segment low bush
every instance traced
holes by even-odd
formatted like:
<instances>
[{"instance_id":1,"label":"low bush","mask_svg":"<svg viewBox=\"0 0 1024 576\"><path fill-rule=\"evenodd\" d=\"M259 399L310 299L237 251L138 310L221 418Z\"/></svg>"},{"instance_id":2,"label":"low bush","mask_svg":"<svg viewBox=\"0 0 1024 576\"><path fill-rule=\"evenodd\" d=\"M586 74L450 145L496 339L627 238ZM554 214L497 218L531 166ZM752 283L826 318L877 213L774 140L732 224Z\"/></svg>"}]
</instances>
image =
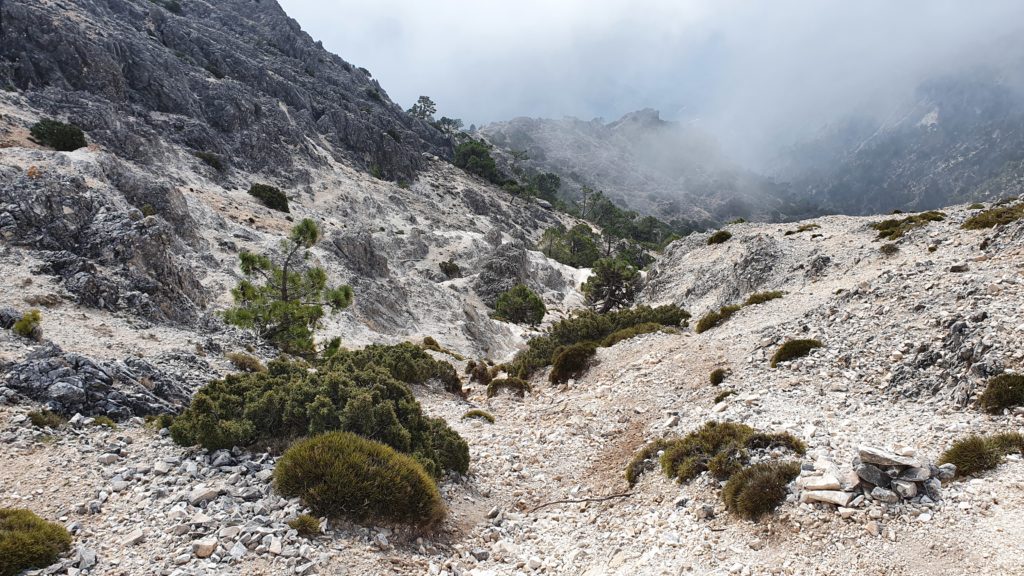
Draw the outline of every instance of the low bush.
<instances>
[{"instance_id":1,"label":"low bush","mask_svg":"<svg viewBox=\"0 0 1024 576\"><path fill-rule=\"evenodd\" d=\"M418 346L405 343L394 346L373 345L358 351L340 351L312 371L303 362L271 361L266 372L233 374L204 386L195 394L189 407L176 417L170 428L173 439L182 446L201 445L211 450L259 444L279 446L297 438L339 430L352 432L416 457L435 478L449 470L465 473L469 464L468 446L442 419L426 417L408 386L437 378L458 378L450 364L434 360Z\"/></svg>"},{"instance_id":2,"label":"low bush","mask_svg":"<svg viewBox=\"0 0 1024 576\"><path fill-rule=\"evenodd\" d=\"M956 466L958 476L971 476L997 467L1003 460L1004 453L998 444L983 436L973 435L955 441L951 447L944 451L938 460L939 464L952 464Z\"/></svg>"},{"instance_id":3,"label":"low bush","mask_svg":"<svg viewBox=\"0 0 1024 576\"><path fill-rule=\"evenodd\" d=\"M594 356L597 347L592 343L586 342L570 345L560 350L554 359L552 370L549 376L549 381L554 384L564 383L571 379L578 379L586 369L590 358Z\"/></svg>"},{"instance_id":4,"label":"low bush","mask_svg":"<svg viewBox=\"0 0 1024 576\"><path fill-rule=\"evenodd\" d=\"M1008 224L1024 217L1024 203L1009 205L998 205L967 218L962 225L962 229L973 230L978 230L992 228L996 226Z\"/></svg>"},{"instance_id":5,"label":"low bush","mask_svg":"<svg viewBox=\"0 0 1024 576\"><path fill-rule=\"evenodd\" d=\"M740 305L729 305L721 307L718 311L710 311L702 317L695 326L695 332L702 333L720 325L726 321L734 314L743 307Z\"/></svg>"},{"instance_id":6,"label":"low bush","mask_svg":"<svg viewBox=\"0 0 1024 576\"><path fill-rule=\"evenodd\" d=\"M2 508L0 512L0 576L15 576L26 570L45 568L56 562L60 555L67 552L71 545L71 537L67 530L59 524L46 521L27 509Z\"/></svg>"},{"instance_id":7,"label":"low bush","mask_svg":"<svg viewBox=\"0 0 1024 576\"><path fill-rule=\"evenodd\" d=\"M250 195L260 200L262 204L271 209L286 213L290 213L287 197L281 190L273 186L263 184L253 183L248 191Z\"/></svg>"},{"instance_id":8,"label":"low bush","mask_svg":"<svg viewBox=\"0 0 1024 576\"><path fill-rule=\"evenodd\" d=\"M984 204L980 203L974 203L969 206L968 205L968 209L975 210L983 209L985 208Z\"/></svg>"},{"instance_id":9,"label":"low bush","mask_svg":"<svg viewBox=\"0 0 1024 576\"><path fill-rule=\"evenodd\" d=\"M630 463L626 466L625 477L631 489L635 485L641 475L646 471L654 468L653 461L659 457L659 453L665 450L669 445L669 441L664 439L658 439L647 444L638 452L634 456Z\"/></svg>"},{"instance_id":10,"label":"low bush","mask_svg":"<svg viewBox=\"0 0 1024 576\"><path fill-rule=\"evenodd\" d=\"M796 339L785 342L780 347L773 356L770 364L772 368L776 367L778 363L787 361L808 355L812 350L824 346L821 342L815 339Z\"/></svg>"},{"instance_id":11,"label":"low bush","mask_svg":"<svg viewBox=\"0 0 1024 576\"><path fill-rule=\"evenodd\" d=\"M879 251L884 255L889 256L894 255L899 252L899 247L894 243L886 243L879 246Z\"/></svg>"},{"instance_id":12,"label":"low bush","mask_svg":"<svg viewBox=\"0 0 1024 576\"><path fill-rule=\"evenodd\" d=\"M219 156L212 153L201 151L197 151L193 153L199 160L219 172L224 170L224 166L223 162Z\"/></svg>"},{"instance_id":13,"label":"low bush","mask_svg":"<svg viewBox=\"0 0 1024 576\"><path fill-rule=\"evenodd\" d=\"M900 219L889 219L874 223L870 226L878 232L878 239L896 240L911 230L925 226L931 222L944 220L946 215L939 211L927 211Z\"/></svg>"},{"instance_id":14,"label":"low bush","mask_svg":"<svg viewBox=\"0 0 1024 576\"><path fill-rule=\"evenodd\" d=\"M40 428L47 428L57 429L63 427L67 422L65 418L49 410L30 411L27 415L33 426Z\"/></svg>"},{"instance_id":15,"label":"low bush","mask_svg":"<svg viewBox=\"0 0 1024 576\"><path fill-rule=\"evenodd\" d=\"M619 342L644 334L656 332L665 329L663 325L652 322L648 322L619 330L607 336L601 343L601 347L609 347L613 346Z\"/></svg>"},{"instance_id":16,"label":"low bush","mask_svg":"<svg viewBox=\"0 0 1024 576\"><path fill-rule=\"evenodd\" d=\"M481 419L493 424L495 421L495 417L488 412L480 409L471 409L464 414L462 418L467 419L473 418L474 419Z\"/></svg>"},{"instance_id":17,"label":"low bush","mask_svg":"<svg viewBox=\"0 0 1024 576\"><path fill-rule=\"evenodd\" d=\"M744 303L745 306L756 305L764 303L775 299L779 299L784 296L784 292L780 291L770 291L766 292L762 292L751 294Z\"/></svg>"},{"instance_id":18,"label":"low bush","mask_svg":"<svg viewBox=\"0 0 1024 576\"><path fill-rule=\"evenodd\" d=\"M73 124L69 124L50 119L43 119L33 125L30 129L30 135L35 142L59 151L70 152L88 146L85 137L81 129Z\"/></svg>"},{"instance_id":19,"label":"low bush","mask_svg":"<svg viewBox=\"0 0 1024 576\"><path fill-rule=\"evenodd\" d=\"M522 397L528 392L532 390L531 386L524 380L514 377L508 377L510 378L495 379L490 382L487 387L487 398L493 397L503 390L508 390L517 396Z\"/></svg>"},{"instance_id":20,"label":"low bush","mask_svg":"<svg viewBox=\"0 0 1024 576\"><path fill-rule=\"evenodd\" d=\"M101 426L106 427L111 430L117 430L117 424L108 416L101 415L93 418L92 426Z\"/></svg>"},{"instance_id":21,"label":"low bush","mask_svg":"<svg viewBox=\"0 0 1024 576\"><path fill-rule=\"evenodd\" d=\"M527 344L527 348L519 352L507 368L508 372L520 378L527 378L535 371L551 364L560 348L582 342L601 342L609 335L620 330L646 323L656 323L666 327L686 325L686 320L690 317L689 313L675 305L667 305L654 308L644 306L610 312L603 314L587 309L581 310L571 317L558 321L548 328L544 335L532 338Z\"/></svg>"},{"instance_id":22,"label":"low bush","mask_svg":"<svg viewBox=\"0 0 1024 576\"><path fill-rule=\"evenodd\" d=\"M535 325L541 322L547 311L543 301L538 295L525 285L519 284L499 296L495 305L495 317L499 319L514 323Z\"/></svg>"},{"instance_id":23,"label":"low bush","mask_svg":"<svg viewBox=\"0 0 1024 576\"><path fill-rule=\"evenodd\" d=\"M335 518L344 517L360 522L396 522L427 526L435 525L445 517L445 510L436 484L419 462L385 445L348 432L333 432L296 442L279 459L274 470L274 486L286 498L297 497L316 514Z\"/></svg>"},{"instance_id":24,"label":"low bush","mask_svg":"<svg viewBox=\"0 0 1024 576\"><path fill-rule=\"evenodd\" d=\"M470 376L470 382L476 382L486 386L490 383L493 378L491 373L486 363L482 361L470 361L467 365L466 371Z\"/></svg>"},{"instance_id":25,"label":"low bush","mask_svg":"<svg viewBox=\"0 0 1024 576\"><path fill-rule=\"evenodd\" d=\"M318 518L308 514L300 514L295 518L288 522L288 526L296 530L300 536L307 538L317 536L321 533L320 526L320 521Z\"/></svg>"},{"instance_id":26,"label":"low bush","mask_svg":"<svg viewBox=\"0 0 1024 576\"><path fill-rule=\"evenodd\" d=\"M734 390L723 390L717 394L713 400L714 404L717 404L723 401L730 396L736 393Z\"/></svg>"},{"instance_id":27,"label":"low bush","mask_svg":"<svg viewBox=\"0 0 1024 576\"><path fill-rule=\"evenodd\" d=\"M258 358L249 354L242 352L230 352L225 357L239 370L245 372L265 372L266 368Z\"/></svg>"},{"instance_id":28,"label":"low bush","mask_svg":"<svg viewBox=\"0 0 1024 576\"><path fill-rule=\"evenodd\" d=\"M24 313L22 317L13 324L12 331L22 337L32 339L38 341L42 339L41 316L41 312L37 309L33 309Z\"/></svg>"},{"instance_id":29,"label":"low bush","mask_svg":"<svg viewBox=\"0 0 1024 576\"><path fill-rule=\"evenodd\" d=\"M725 230L719 230L709 236L707 240L707 245L721 244L731 239L732 235L731 233Z\"/></svg>"},{"instance_id":30,"label":"low bush","mask_svg":"<svg viewBox=\"0 0 1024 576\"><path fill-rule=\"evenodd\" d=\"M710 373L709 378L710 385L717 386L723 383L727 374L727 370L721 367L715 369Z\"/></svg>"},{"instance_id":31,"label":"low bush","mask_svg":"<svg viewBox=\"0 0 1024 576\"><path fill-rule=\"evenodd\" d=\"M820 228L820 225L812 223L802 225L795 229L787 230L784 234L784 236L788 236L818 229Z\"/></svg>"},{"instance_id":32,"label":"low bush","mask_svg":"<svg viewBox=\"0 0 1024 576\"><path fill-rule=\"evenodd\" d=\"M807 450L804 444L788 434L770 434L762 433L744 424L709 422L699 429L678 440L672 441L665 448L660 462L662 470L667 476L676 478L680 482L689 480L709 469L710 463L717 458L716 467L720 479L724 479L728 476L720 476L726 469L735 469L734 462L738 462L741 467L749 460L747 453L740 450L762 450L774 448L784 448L801 455ZM725 451L728 456L720 456Z\"/></svg>"},{"instance_id":33,"label":"low bush","mask_svg":"<svg viewBox=\"0 0 1024 576\"><path fill-rule=\"evenodd\" d=\"M783 502L788 492L787 486L800 474L800 465L796 462L762 462L740 470L731 475L722 492L723 500L728 510L746 519L755 520L771 512Z\"/></svg>"},{"instance_id":34,"label":"low bush","mask_svg":"<svg viewBox=\"0 0 1024 576\"><path fill-rule=\"evenodd\" d=\"M145 418L145 426L151 429L159 431L166 428L170 428L174 421L174 415L164 413L166 414L152 415L147 415Z\"/></svg>"},{"instance_id":35,"label":"low bush","mask_svg":"<svg viewBox=\"0 0 1024 576\"><path fill-rule=\"evenodd\" d=\"M444 352L444 349L440 345L434 338L430 336L425 336L422 341L422 347L425 349L440 352Z\"/></svg>"},{"instance_id":36,"label":"low bush","mask_svg":"<svg viewBox=\"0 0 1024 576\"><path fill-rule=\"evenodd\" d=\"M439 262L439 267L448 279L457 278L461 276L461 271L459 266L451 260Z\"/></svg>"},{"instance_id":37,"label":"low bush","mask_svg":"<svg viewBox=\"0 0 1024 576\"><path fill-rule=\"evenodd\" d=\"M978 405L986 412L992 414L1000 414L1006 409L1024 405L1024 375L1016 374L1001 374L989 380L985 389L978 399Z\"/></svg>"}]
</instances>

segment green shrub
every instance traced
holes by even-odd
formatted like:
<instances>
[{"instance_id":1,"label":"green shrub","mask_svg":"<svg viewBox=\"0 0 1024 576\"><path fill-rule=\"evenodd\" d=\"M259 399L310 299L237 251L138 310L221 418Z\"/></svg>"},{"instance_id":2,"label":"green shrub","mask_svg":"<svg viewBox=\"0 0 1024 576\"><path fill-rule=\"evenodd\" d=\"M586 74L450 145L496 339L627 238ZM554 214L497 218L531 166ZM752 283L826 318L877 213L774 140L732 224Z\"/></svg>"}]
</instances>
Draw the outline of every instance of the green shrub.
<instances>
[{"instance_id":1,"label":"green shrub","mask_svg":"<svg viewBox=\"0 0 1024 576\"><path fill-rule=\"evenodd\" d=\"M746 440L746 446L751 449L764 450L785 449L797 454L804 454L806 451L806 446L804 442L787 432L772 433L756 432Z\"/></svg>"},{"instance_id":2,"label":"green shrub","mask_svg":"<svg viewBox=\"0 0 1024 576\"><path fill-rule=\"evenodd\" d=\"M985 208L984 204L980 203L974 203L969 206L968 205L968 209L975 210L983 209Z\"/></svg>"},{"instance_id":3,"label":"green shrub","mask_svg":"<svg viewBox=\"0 0 1024 576\"><path fill-rule=\"evenodd\" d=\"M495 397L501 390L508 390L519 397L523 397L526 392L530 392L532 389L528 382L518 378L513 377L491 380L487 387L487 398Z\"/></svg>"},{"instance_id":4,"label":"green shrub","mask_svg":"<svg viewBox=\"0 0 1024 576\"><path fill-rule=\"evenodd\" d=\"M707 465L708 472L715 478L719 480L725 480L741 470L749 460L749 453L743 444L736 442L731 442L724 447L708 460Z\"/></svg>"},{"instance_id":5,"label":"green shrub","mask_svg":"<svg viewBox=\"0 0 1024 576\"><path fill-rule=\"evenodd\" d=\"M41 312L37 309L31 309L23 314L21 318L15 322L12 328L13 332L22 337L32 339L38 341L42 339L41 316Z\"/></svg>"},{"instance_id":6,"label":"green shrub","mask_svg":"<svg viewBox=\"0 0 1024 576\"><path fill-rule=\"evenodd\" d=\"M666 449L670 444L668 440L663 439L659 439L646 444L640 451L636 453L631 461L627 466L625 472L625 476L630 488L634 487L641 474L654 467L650 464L658 457L658 453Z\"/></svg>"},{"instance_id":7,"label":"green shrub","mask_svg":"<svg viewBox=\"0 0 1024 576\"><path fill-rule=\"evenodd\" d=\"M695 327L695 332L700 333L704 332L720 325L730 318L734 314L743 307L740 305L728 305L722 307L717 311L710 311L701 318Z\"/></svg>"},{"instance_id":8,"label":"green shrub","mask_svg":"<svg viewBox=\"0 0 1024 576\"><path fill-rule=\"evenodd\" d=\"M820 225L812 223L802 225L795 229L787 230L784 234L784 236L788 236L818 229L820 228Z\"/></svg>"},{"instance_id":9,"label":"green shrub","mask_svg":"<svg viewBox=\"0 0 1024 576\"><path fill-rule=\"evenodd\" d=\"M239 370L245 372L265 372L266 368L258 358L249 354L242 352L230 352L225 357Z\"/></svg>"},{"instance_id":10,"label":"green shrub","mask_svg":"<svg viewBox=\"0 0 1024 576\"><path fill-rule=\"evenodd\" d=\"M879 251L884 255L889 256L894 255L899 252L899 247L894 243L886 243L879 246Z\"/></svg>"},{"instance_id":11,"label":"green shrub","mask_svg":"<svg viewBox=\"0 0 1024 576\"><path fill-rule=\"evenodd\" d=\"M68 551L71 545L71 536L64 527L59 524L46 521L27 509L17 509L5 508L0 510L0 576L15 576L26 570L44 568L56 562L60 555Z\"/></svg>"},{"instance_id":12,"label":"green shrub","mask_svg":"<svg viewBox=\"0 0 1024 576\"><path fill-rule=\"evenodd\" d=\"M770 291L766 292L762 292L751 294L744 303L745 306L756 305L764 303L775 299L779 299L784 296L784 292L780 291Z\"/></svg>"},{"instance_id":13,"label":"green shrub","mask_svg":"<svg viewBox=\"0 0 1024 576\"><path fill-rule=\"evenodd\" d=\"M462 418L465 419L473 418L477 419L481 419L493 424L495 421L495 417L488 412L480 409L471 409L464 414Z\"/></svg>"},{"instance_id":14,"label":"green shrub","mask_svg":"<svg viewBox=\"0 0 1024 576\"><path fill-rule=\"evenodd\" d=\"M731 395L735 394L735 390L723 390L717 394L713 400L714 403L717 404L723 401Z\"/></svg>"},{"instance_id":15,"label":"green shrub","mask_svg":"<svg viewBox=\"0 0 1024 576\"><path fill-rule=\"evenodd\" d=\"M296 530L300 536L308 538L317 536L321 533L320 526L320 521L318 518L308 514L300 514L295 518L288 522L288 526Z\"/></svg>"},{"instance_id":16,"label":"green shrub","mask_svg":"<svg viewBox=\"0 0 1024 576\"><path fill-rule=\"evenodd\" d=\"M707 245L721 244L731 239L732 235L731 233L725 230L719 230L708 237L707 241Z\"/></svg>"},{"instance_id":17,"label":"green shrub","mask_svg":"<svg viewBox=\"0 0 1024 576\"><path fill-rule=\"evenodd\" d=\"M47 428L57 429L63 427L67 422L65 418L49 410L30 411L27 415L33 426L40 428Z\"/></svg>"},{"instance_id":18,"label":"green shrub","mask_svg":"<svg viewBox=\"0 0 1024 576\"><path fill-rule=\"evenodd\" d=\"M219 156L212 153L201 151L197 151L193 153L196 157L209 166L219 172L224 170L224 166L223 162Z\"/></svg>"},{"instance_id":19,"label":"green shrub","mask_svg":"<svg viewBox=\"0 0 1024 576\"><path fill-rule=\"evenodd\" d=\"M1000 433L988 436L987 440L993 448L1003 455L1014 453L1020 453L1024 452L1024 435L1016 432L1007 432L1005 433Z\"/></svg>"},{"instance_id":20,"label":"green shrub","mask_svg":"<svg viewBox=\"0 0 1024 576\"><path fill-rule=\"evenodd\" d=\"M456 166L496 184L502 184L505 179L500 172L490 152L490 146L481 141L469 140L456 146L453 163Z\"/></svg>"},{"instance_id":21,"label":"green shrub","mask_svg":"<svg viewBox=\"0 0 1024 576\"><path fill-rule=\"evenodd\" d=\"M451 260L439 262L439 266L441 270L449 279L461 277L461 272L460 268L456 263Z\"/></svg>"},{"instance_id":22,"label":"green shrub","mask_svg":"<svg viewBox=\"0 0 1024 576\"><path fill-rule=\"evenodd\" d=\"M911 230L925 226L931 222L944 220L946 215L939 211L927 211L900 219L889 219L871 224L871 228L878 231L878 239L896 240Z\"/></svg>"},{"instance_id":23,"label":"green shrub","mask_svg":"<svg viewBox=\"0 0 1024 576\"><path fill-rule=\"evenodd\" d=\"M353 432L414 456L436 477L450 469L464 474L468 468L469 457L467 444L440 419L426 417L408 385L433 379L458 378L450 364L434 360L418 346L404 343L394 346L371 345L360 351L340 351L313 371L299 362L271 361L266 372L233 374L204 386L195 395L189 407L176 417L170 428L174 441L185 446L198 444L210 449L286 443L297 438L338 430Z\"/></svg>"},{"instance_id":24,"label":"green shrub","mask_svg":"<svg viewBox=\"0 0 1024 576\"><path fill-rule=\"evenodd\" d=\"M424 349L431 350L439 352L444 352L444 349L440 345L434 338L430 336L425 336L422 341L422 346Z\"/></svg>"},{"instance_id":25,"label":"green shrub","mask_svg":"<svg viewBox=\"0 0 1024 576\"><path fill-rule=\"evenodd\" d=\"M250 195L260 200L262 204L271 209L286 213L290 212L286 195L279 189L273 186L263 184L253 183L248 191Z\"/></svg>"},{"instance_id":26,"label":"green shrub","mask_svg":"<svg viewBox=\"0 0 1024 576\"><path fill-rule=\"evenodd\" d=\"M140 210L145 217L156 216L156 209L152 204L148 203L144 203Z\"/></svg>"},{"instance_id":27,"label":"green shrub","mask_svg":"<svg viewBox=\"0 0 1024 576\"><path fill-rule=\"evenodd\" d=\"M987 210L985 210L966 219L962 226L963 229L972 230L978 230L992 228L999 225L1005 225L1020 219L1024 216L1024 203L1018 203L1020 204L995 206Z\"/></svg>"},{"instance_id":28,"label":"green shrub","mask_svg":"<svg viewBox=\"0 0 1024 576\"><path fill-rule=\"evenodd\" d=\"M348 432L333 432L296 442L281 456L274 470L274 484L278 491L286 498L298 497L317 515L349 518L358 522L373 521L409 523L419 525L435 525L444 518L445 511L437 486L424 468L415 460L383 444L369 440Z\"/></svg>"},{"instance_id":29,"label":"green shrub","mask_svg":"<svg viewBox=\"0 0 1024 576\"><path fill-rule=\"evenodd\" d=\"M546 308L542 299L534 292L525 285L519 284L499 296L495 306L495 316L499 319L515 323L524 323L534 325L540 323L546 313Z\"/></svg>"},{"instance_id":30,"label":"green shrub","mask_svg":"<svg viewBox=\"0 0 1024 576\"><path fill-rule=\"evenodd\" d=\"M596 346L592 343L587 342L570 345L564 348L558 353L554 359L552 370L549 376L549 381L554 384L564 383L571 379L578 379L586 369L590 358L596 353Z\"/></svg>"},{"instance_id":31,"label":"green shrub","mask_svg":"<svg viewBox=\"0 0 1024 576\"><path fill-rule=\"evenodd\" d=\"M710 373L709 378L710 385L717 386L723 383L727 374L727 369L719 367L715 369Z\"/></svg>"},{"instance_id":32,"label":"green shrub","mask_svg":"<svg viewBox=\"0 0 1024 576\"><path fill-rule=\"evenodd\" d=\"M1000 414L1006 409L1024 405L1024 375L1016 374L1001 374L989 380L985 389L978 399L979 406L986 412L992 414Z\"/></svg>"},{"instance_id":33,"label":"green shrub","mask_svg":"<svg viewBox=\"0 0 1024 576\"><path fill-rule=\"evenodd\" d=\"M535 371L551 364L559 348L582 342L599 342L614 332L637 325L652 322L669 327L683 325L690 316L688 312L674 305L668 305L655 308L644 306L601 314L589 309L579 310L574 316L558 321L549 327L545 335L532 338L527 344L527 348L519 352L507 368L508 372L520 378L527 378Z\"/></svg>"},{"instance_id":34,"label":"green shrub","mask_svg":"<svg viewBox=\"0 0 1024 576\"><path fill-rule=\"evenodd\" d=\"M619 342L644 334L656 332L665 329L663 325L652 322L648 322L619 330L607 336L601 343L601 347L609 347L613 346Z\"/></svg>"},{"instance_id":35,"label":"green shrub","mask_svg":"<svg viewBox=\"0 0 1024 576\"><path fill-rule=\"evenodd\" d=\"M80 127L50 119L43 119L33 125L29 131L32 139L41 144L59 151L70 152L88 146L85 137Z\"/></svg>"},{"instance_id":36,"label":"green shrub","mask_svg":"<svg viewBox=\"0 0 1024 576\"><path fill-rule=\"evenodd\" d=\"M987 437L972 435L957 441L941 455L938 462L942 464L950 463L955 465L957 470L957 476L971 476L995 468L1002 462L1004 454L997 443L990 441Z\"/></svg>"},{"instance_id":37,"label":"green shrub","mask_svg":"<svg viewBox=\"0 0 1024 576\"><path fill-rule=\"evenodd\" d=\"M787 486L800 474L800 465L795 462L761 462L733 473L721 493L728 510L746 519L755 520L771 512L784 501L788 491Z\"/></svg>"},{"instance_id":38,"label":"green shrub","mask_svg":"<svg viewBox=\"0 0 1024 576\"><path fill-rule=\"evenodd\" d=\"M824 346L820 341L813 339L796 339L787 341L776 351L771 360L771 367L776 367L779 362L783 362L805 356L810 353L813 349Z\"/></svg>"},{"instance_id":39,"label":"green shrub","mask_svg":"<svg viewBox=\"0 0 1024 576\"><path fill-rule=\"evenodd\" d=\"M492 381L493 377L486 363L487 362L482 361L476 362L472 361L467 364L467 373L470 374L470 382L477 382L486 386Z\"/></svg>"},{"instance_id":40,"label":"green shrub","mask_svg":"<svg viewBox=\"0 0 1024 576\"><path fill-rule=\"evenodd\" d=\"M103 415L98 416L94 416L92 424L94 426L101 426L106 427L111 430L117 430L117 425L110 417Z\"/></svg>"}]
</instances>

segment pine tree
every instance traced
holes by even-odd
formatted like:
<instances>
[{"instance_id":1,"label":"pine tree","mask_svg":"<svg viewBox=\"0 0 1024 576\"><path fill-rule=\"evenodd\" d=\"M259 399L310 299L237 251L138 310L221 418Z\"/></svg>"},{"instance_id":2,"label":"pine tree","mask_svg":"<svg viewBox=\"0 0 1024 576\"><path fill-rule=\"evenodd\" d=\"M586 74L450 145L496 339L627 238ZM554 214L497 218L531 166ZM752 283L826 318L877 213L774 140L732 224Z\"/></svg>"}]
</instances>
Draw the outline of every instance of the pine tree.
<instances>
[{"instance_id":1,"label":"pine tree","mask_svg":"<svg viewBox=\"0 0 1024 576\"><path fill-rule=\"evenodd\" d=\"M240 253L240 267L246 277L232 290L235 306L225 311L224 316L228 323L254 331L261 337L271 342L284 352L308 357L315 353L313 332L319 325L324 313L324 307L330 307L334 312L349 306L353 297L353 291L349 285L328 288L326 272L320 267L308 266L309 249L318 241L320 233L316 223L310 219L304 219L293 228L289 237L282 242L280 255L273 259L269 256L245 252Z\"/></svg>"},{"instance_id":2,"label":"pine tree","mask_svg":"<svg viewBox=\"0 0 1024 576\"><path fill-rule=\"evenodd\" d=\"M592 276L583 284L582 289L588 304L602 313L615 309L628 307L634 300L640 287L640 275L637 269L621 258L605 258L598 260L594 263Z\"/></svg>"}]
</instances>

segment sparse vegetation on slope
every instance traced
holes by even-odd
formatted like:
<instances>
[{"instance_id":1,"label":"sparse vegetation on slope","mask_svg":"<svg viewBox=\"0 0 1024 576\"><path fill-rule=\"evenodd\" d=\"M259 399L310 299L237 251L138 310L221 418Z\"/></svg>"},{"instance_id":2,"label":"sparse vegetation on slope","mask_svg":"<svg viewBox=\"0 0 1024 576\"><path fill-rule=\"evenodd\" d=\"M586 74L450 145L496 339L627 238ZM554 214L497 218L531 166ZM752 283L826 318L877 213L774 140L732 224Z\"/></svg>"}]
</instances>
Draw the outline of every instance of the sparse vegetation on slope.
<instances>
[{"instance_id":1,"label":"sparse vegetation on slope","mask_svg":"<svg viewBox=\"0 0 1024 576\"><path fill-rule=\"evenodd\" d=\"M784 236L788 236L801 233L815 230L820 228L820 225L812 223L808 223L800 226L795 229L787 230L784 234Z\"/></svg>"},{"instance_id":2,"label":"sparse vegetation on slope","mask_svg":"<svg viewBox=\"0 0 1024 576\"><path fill-rule=\"evenodd\" d=\"M720 367L715 369L710 373L709 378L710 385L717 386L723 383L727 375L726 369Z\"/></svg>"},{"instance_id":3,"label":"sparse vegetation on slope","mask_svg":"<svg viewBox=\"0 0 1024 576\"><path fill-rule=\"evenodd\" d=\"M495 420L494 416L488 412L484 410L478 409L471 409L465 413L462 417L464 419L481 419L493 424Z\"/></svg>"},{"instance_id":4,"label":"sparse vegetation on slope","mask_svg":"<svg viewBox=\"0 0 1024 576\"><path fill-rule=\"evenodd\" d=\"M992 228L996 226L1008 224L1024 217L1024 203L1018 203L1009 205L998 205L971 216L963 223L962 228L969 230L978 230Z\"/></svg>"},{"instance_id":5,"label":"sparse vegetation on slope","mask_svg":"<svg viewBox=\"0 0 1024 576\"><path fill-rule=\"evenodd\" d=\"M746 519L755 520L771 512L783 502L787 494L787 485L800 474L800 465L796 462L762 462L738 471L730 477L722 492L723 500L728 510Z\"/></svg>"},{"instance_id":6,"label":"sparse vegetation on slope","mask_svg":"<svg viewBox=\"0 0 1024 576\"><path fill-rule=\"evenodd\" d=\"M491 380L487 387L487 398L495 397L501 390L507 390L517 396L522 397L527 393L531 391L531 387L528 382L516 377L510 377L506 378L496 379Z\"/></svg>"},{"instance_id":7,"label":"sparse vegetation on slope","mask_svg":"<svg viewBox=\"0 0 1024 576\"><path fill-rule=\"evenodd\" d=\"M320 534L320 522L318 518L308 514L300 514L295 518L288 522L289 527L295 529L299 535L307 538L316 536Z\"/></svg>"},{"instance_id":8,"label":"sparse vegetation on slope","mask_svg":"<svg viewBox=\"0 0 1024 576\"><path fill-rule=\"evenodd\" d=\"M245 372L263 372L267 369L260 360L254 356L243 352L230 352L225 357L239 370Z\"/></svg>"},{"instance_id":9,"label":"sparse vegetation on slope","mask_svg":"<svg viewBox=\"0 0 1024 576\"><path fill-rule=\"evenodd\" d=\"M568 346L557 353L554 360L552 370L549 376L549 381L554 384L564 383L571 379L578 379L586 369L590 358L594 356L597 346L589 341Z\"/></svg>"},{"instance_id":10,"label":"sparse vegetation on slope","mask_svg":"<svg viewBox=\"0 0 1024 576\"><path fill-rule=\"evenodd\" d=\"M770 291L766 292L753 293L749 296L744 303L744 306L758 305L775 299L779 299L784 296L784 292L780 291Z\"/></svg>"},{"instance_id":11,"label":"sparse vegetation on slope","mask_svg":"<svg viewBox=\"0 0 1024 576\"><path fill-rule=\"evenodd\" d=\"M274 485L282 495L289 498L298 497L317 514L332 517L344 517L359 521L378 521L433 525L444 518L445 511L437 486L419 462L385 445L348 432L333 432L297 442L282 455L274 470Z\"/></svg>"},{"instance_id":12,"label":"sparse vegetation on slope","mask_svg":"<svg viewBox=\"0 0 1024 576\"><path fill-rule=\"evenodd\" d=\"M925 226L931 222L940 221L945 219L946 215L939 211L927 211L900 219L887 219L873 224L870 226L878 232L878 239L896 240L911 230Z\"/></svg>"},{"instance_id":13,"label":"sparse vegetation on slope","mask_svg":"<svg viewBox=\"0 0 1024 576\"><path fill-rule=\"evenodd\" d=\"M601 341L601 347L610 347L622 341L641 335L670 329L660 324L652 322L649 322L626 328L614 332Z\"/></svg>"},{"instance_id":14,"label":"sparse vegetation on slope","mask_svg":"<svg viewBox=\"0 0 1024 576\"><path fill-rule=\"evenodd\" d=\"M21 318L14 323L12 330L14 333L22 337L38 341L42 339L42 332L41 323L42 319L40 310L33 309L24 313Z\"/></svg>"},{"instance_id":15,"label":"sparse vegetation on slope","mask_svg":"<svg viewBox=\"0 0 1024 576\"><path fill-rule=\"evenodd\" d=\"M673 304L654 308L643 306L602 314L589 310L580 310L573 316L559 321L552 325L543 336L534 337L528 343L528 348L518 353L508 368L509 373L521 378L527 378L535 371L551 364L560 348L582 342L599 342L616 331L646 323L655 323L668 327L678 326L690 317L689 313Z\"/></svg>"}]
</instances>

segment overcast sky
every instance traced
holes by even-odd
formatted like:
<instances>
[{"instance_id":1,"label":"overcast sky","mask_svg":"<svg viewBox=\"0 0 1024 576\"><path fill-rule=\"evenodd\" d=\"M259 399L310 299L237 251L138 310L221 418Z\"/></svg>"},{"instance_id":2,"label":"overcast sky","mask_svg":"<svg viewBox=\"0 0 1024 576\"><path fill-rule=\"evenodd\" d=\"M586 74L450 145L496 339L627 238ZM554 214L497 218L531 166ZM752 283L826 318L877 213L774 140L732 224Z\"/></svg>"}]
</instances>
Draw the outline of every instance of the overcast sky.
<instances>
[{"instance_id":1,"label":"overcast sky","mask_svg":"<svg viewBox=\"0 0 1024 576\"><path fill-rule=\"evenodd\" d=\"M699 121L724 138L761 138L818 127L840 111L891 101L911 88L919 78L972 60L989 58L992 41L1015 33L1024 21L1024 0L749 0L280 0L286 11L329 50L372 72L392 98L407 108L421 94L430 95L438 105L439 113L479 124L518 116L602 118L610 120L630 111L648 107L660 109L664 118Z\"/></svg>"}]
</instances>

